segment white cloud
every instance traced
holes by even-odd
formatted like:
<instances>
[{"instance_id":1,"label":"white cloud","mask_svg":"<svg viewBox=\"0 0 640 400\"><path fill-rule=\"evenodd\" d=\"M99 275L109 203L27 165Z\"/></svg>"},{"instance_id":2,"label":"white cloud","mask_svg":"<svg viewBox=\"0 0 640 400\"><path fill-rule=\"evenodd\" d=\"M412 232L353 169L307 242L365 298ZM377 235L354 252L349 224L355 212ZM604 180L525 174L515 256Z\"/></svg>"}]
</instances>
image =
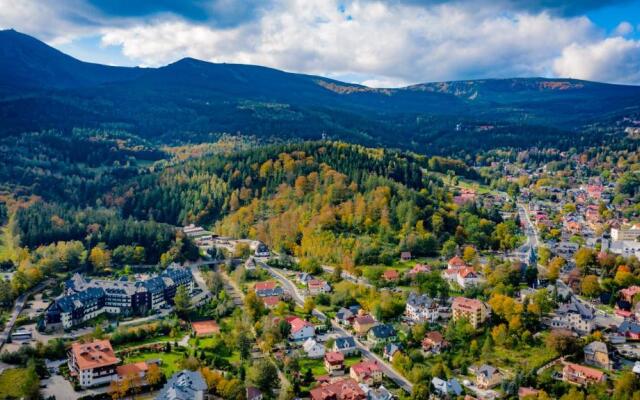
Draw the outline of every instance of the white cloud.
<instances>
[{"instance_id":1,"label":"white cloud","mask_svg":"<svg viewBox=\"0 0 640 400\"><path fill-rule=\"evenodd\" d=\"M617 83L640 83L640 41L627 39L620 37L613 37L594 43L581 45L574 44L564 49L562 55L554 63L554 70L557 75L589 80L599 80Z\"/></svg>"},{"instance_id":2,"label":"white cloud","mask_svg":"<svg viewBox=\"0 0 640 400\"><path fill-rule=\"evenodd\" d=\"M621 36L626 36L632 33L634 29L632 24L626 21L623 21L616 27L614 31L614 35Z\"/></svg>"},{"instance_id":3,"label":"white cloud","mask_svg":"<svg viewBox=\"0 0 640 400\"><path fill-rule=\"evenodd\" d=\"M79 0L55 2L0 0L0 27L14 27L27 33L33 33L53 44L71 41L78 37L99 34L103 45L121 47L123 55L141 65L156 66L167 64L186 56L217 62L259 64L291 71L339 77L358 77L357 81L373 86L395 86L426 81L521 76L571 76L599 80L640 83L637 72L622 63L637 60L637 42L622 38L630 27L622 22L615 31L619 41L612 41L586 17L568 17L541 11L507 11L502 7L483 2L481 6L474 6L474 2L432 3L368 0L271 0L269 5L261 8L246 22L221 27L212 23L188 21L172 14L141 18L105 17ZM596 65L583 65L582 60L588 60ZM601 60L601 53L610 57Z\"/></svg>"},{"instance_id":4,"label":"white cloud","mask_svg":"<svg viewBox=\"0 0 640 400\"><path fill-rule=\"evenodd\" d=\"M219 29L175 19L163 19L128 28L104 29L103 44L121 45L125 55L147 65L162 65L187 56L218 62L232 62L258 64L300 72L339 75L357 74L370 76L369 83L378 85L383 82L400 83L463 78L545 75L552 73L551 64L567 46L597 36L599 30L585 17L567 18L554 17L546 13L503 15L494 10L465 9L461 6L438 5L428 7L367 1L353 1L341 10L337 0L281 0L266 10L251 23L226 29Z\"/></svg>"}]
</instances>

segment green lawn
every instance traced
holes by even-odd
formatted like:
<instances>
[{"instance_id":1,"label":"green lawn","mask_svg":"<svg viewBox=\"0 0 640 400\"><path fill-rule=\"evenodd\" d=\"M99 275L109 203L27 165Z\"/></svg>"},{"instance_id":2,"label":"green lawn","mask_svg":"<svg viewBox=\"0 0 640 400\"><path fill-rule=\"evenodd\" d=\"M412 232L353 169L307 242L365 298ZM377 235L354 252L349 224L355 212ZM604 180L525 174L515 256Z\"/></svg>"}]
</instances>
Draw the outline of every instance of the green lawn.
<instances>
[{"instance_id":1,"label":"green lawn","mask_svg":"<svg viewBox=\"0 0 640 400\"><path fill-rule=\"evenodd\" d=\"M200 339L193 338L189 339L189 346L193 348L201 349L205 349L209 347L211 347L216 343L218 339L215 337L207 337L203 338L198 338ZM196 342L198 342L198 346L196 346Z\"/></svg>"},{"instance_id":2,"label":"green lawn","mask_svg":"<svg viewBox=\"0 0 640 400\"><path fill-rule=\"evenodd\" d=\"M24 384L27 377L27 370L23 368L15 368L11 369L7 369L0 374L0 399L13 398L21 398L25 395L22 390Z\"/></svg>"},{"instance_id":3,"label":"green lawn","mask_svg":"<svg viewBox=\"0 0 640 400\"><path fill-rule=\"evenodd\" d=\"M17 254L17 250L19 247L16 238L12 233L10 228L10 224L6 224L0 228L0 260L4 260L9 259L14 260Z\"/></svg>"},{"instance_id":4,"label":"green lawn","mask_svg":"<svg viewBox=\"0 0 640 400\"><path fill-rule=\"evenodd\" d=\"M327 374L324 364L324 359L310 359L307 358L299 360L300 370L303 374L306 373L307 369L311 368L314 377L322 376ZM349 367L361 361L363 359L359 356L351 356L346 358L344 363L345 367Z\"/></svg>"},{"instance_id":5,"label":"green lawn","mask_svg":"<svg viewBox=\"0 0 640 400\"><path fill-rule=\"evenodd\" d=\"M548 362L558 357L558 355L555 351L544 344L544 333L542 338L542 344L535 346L526 346L522 348L514 349L505 349L504 347L496 346L489 356L483 358L483 360L497 367L501 367L511 369L518 367L528 370L541 367Z\"/></svg>"},{"instance_id":6,"label":"green lawn","mask_svg":"<svg viewBox=\"0 0 640 400\"><path fill-rule=\"evenodd\" d=\"M171 353L159 352L145 352L147 353L142 353L128 357L123 360L123 364L127 364L132 363L143 361L159 359L162 360L161 368L167 377L178 371L178 365L179 361L183 358L184 354L183 353L169 352Z\"/></svg>"},{"instance_id":7,"label":"green lawn","mask_svg":"<svg viewBox=\"0 0 640 400\"><path fill-rule=\"evenodd\" d=\"M170 343L178 342L184 337L184 333L176 337L172 337L168 335L158 336L147 338L141 341L123 343L122 345L114 346L116 349L120 349L138 346L147 344L163 342L172 342Z\"/></svg>"}]
</instances>

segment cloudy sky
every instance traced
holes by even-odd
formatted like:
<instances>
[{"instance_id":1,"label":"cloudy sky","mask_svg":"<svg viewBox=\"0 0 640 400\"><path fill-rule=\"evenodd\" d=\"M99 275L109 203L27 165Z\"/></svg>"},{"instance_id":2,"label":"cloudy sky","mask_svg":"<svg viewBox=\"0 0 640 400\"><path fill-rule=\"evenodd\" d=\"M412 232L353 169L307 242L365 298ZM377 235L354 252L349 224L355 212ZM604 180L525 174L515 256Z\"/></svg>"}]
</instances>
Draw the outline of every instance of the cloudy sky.
<instances>
[{"instance_id":1,"label":"cloudy sky","mask_svg":"<svg viewBox=\"0 0 640 400\"><path fill-rule=\"evenodd\" d=\"M246 63L264 65L295 72L317 74L373 86L399 86L421 82L464 79L539 76L577 78L610 82L640 84L640 0L453 0L130 0L0 0L0 29L12 28L34 36L80 59L114 65L162 66L187 56L214 62Z\"/></svg>"}]
</instances>

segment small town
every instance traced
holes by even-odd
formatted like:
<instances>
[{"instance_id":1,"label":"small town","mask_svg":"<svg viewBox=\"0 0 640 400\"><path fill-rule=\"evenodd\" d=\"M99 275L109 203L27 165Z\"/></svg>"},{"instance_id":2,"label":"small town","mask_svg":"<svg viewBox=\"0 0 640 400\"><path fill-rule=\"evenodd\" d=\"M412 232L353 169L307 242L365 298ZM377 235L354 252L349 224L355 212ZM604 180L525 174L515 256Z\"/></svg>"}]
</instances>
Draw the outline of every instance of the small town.
<instances>
[{"instance_id":1,"label":"small town","mask_svg":"<svg viewBox=\"0 0 640 400\"><path fill-rule=\"evenodd\" d=\"M113 269L108 250L91 251L86 262L91 268L78 268L45 280L21 296L4 328L0 358L4 375L13 373L10 365L27 361L24 368L46 376L30 389L49 399L147 398L172 399L236 398L253 400L287 396L324 400L386 400L395 398L534 399L552 398L563 389L573 399L579 388L614 388L640 374L640 284L633 274L640 266L640 223L625 218L626 210L635 206L620 195L620 183L579 173L590 168L575 157L576 173L567 179L527 162L491 164L492 186L457 177L446 177L452 208L483 207L503 219L498 245L488 250L469 236L443 243L439 256L426 256L418 243L400 249L394 258L372 266L324 265L316 258L299 258L254 239L223 236L192 223L179 229L178 235L193 248L166 266L129 264L123 269Z\"/></svg>"},{"instance_id":2,"label":"small town","mask_svg":"<svg viewBox=\"0 0 640 400\"><path fill-rule=\"evenodd\" d=\"M640 400L640 0L4 0L0 0L0 400Z\"/></svg>"}]
</instances>

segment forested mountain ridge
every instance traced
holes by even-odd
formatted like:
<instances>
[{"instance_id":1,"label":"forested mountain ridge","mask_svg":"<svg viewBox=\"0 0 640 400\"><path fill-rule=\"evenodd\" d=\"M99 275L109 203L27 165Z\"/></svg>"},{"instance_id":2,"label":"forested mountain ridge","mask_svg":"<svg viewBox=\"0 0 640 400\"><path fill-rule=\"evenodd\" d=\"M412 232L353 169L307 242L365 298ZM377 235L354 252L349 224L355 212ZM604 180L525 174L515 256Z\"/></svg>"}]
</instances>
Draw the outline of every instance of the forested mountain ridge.
<instances>
[{"instance_id":1,"label":"forested mountain ridge","mask_svg":"<svg viewBox=\"0 0 640 400\"><path fill-rule=\"evenodd\" d=\"M351 268L363 263L387 262L395 258L400 250L409 250L418 255L435 255L442 245L454 249L456 241L469 240L480 248L498 247L512 239L505 240L505 236L515 236L516 225L502 222L497 212L469 207L458 207L451 202L452 195L437 178L426 171L443 172L457 169L458 175L473 174L464 164L449 160L369 148L337 142L306 142L295 144L269 146L233 154L208 157L177 164L139 178L119 189L112 199L115 204L120 204L124 216L181 224L193 222L213 227L217 233L234 237L253 237L280 251Z\"/></svg>"},{"instance_id":2,"label":"forested mountain ridge","mask_svg":"<svg viewBox=\"0 0 640 400\"><path fill-rule=\"evenodd\" d=\"M4 136L51 129L69 131L76 127L95 128L117 127L160 143L175 143L209 141L212 133L240 133L264 138L317 139L324 134L331 138L377 146L382 145L409 149L422 153L449 153L505 146L523 147L559 145L563 147L598 144L606 140L597 124L604 119L614 124L628 117L635 118L640 112L640 88L566 79L523 78L431 83L395 89L375 89L316 76L290 73L260 66L210 63L188 58L160 68L127 68L102 66L76 60L28 36L12 31L0 31L0 134Z\"/></svg>"}]
</instances>

